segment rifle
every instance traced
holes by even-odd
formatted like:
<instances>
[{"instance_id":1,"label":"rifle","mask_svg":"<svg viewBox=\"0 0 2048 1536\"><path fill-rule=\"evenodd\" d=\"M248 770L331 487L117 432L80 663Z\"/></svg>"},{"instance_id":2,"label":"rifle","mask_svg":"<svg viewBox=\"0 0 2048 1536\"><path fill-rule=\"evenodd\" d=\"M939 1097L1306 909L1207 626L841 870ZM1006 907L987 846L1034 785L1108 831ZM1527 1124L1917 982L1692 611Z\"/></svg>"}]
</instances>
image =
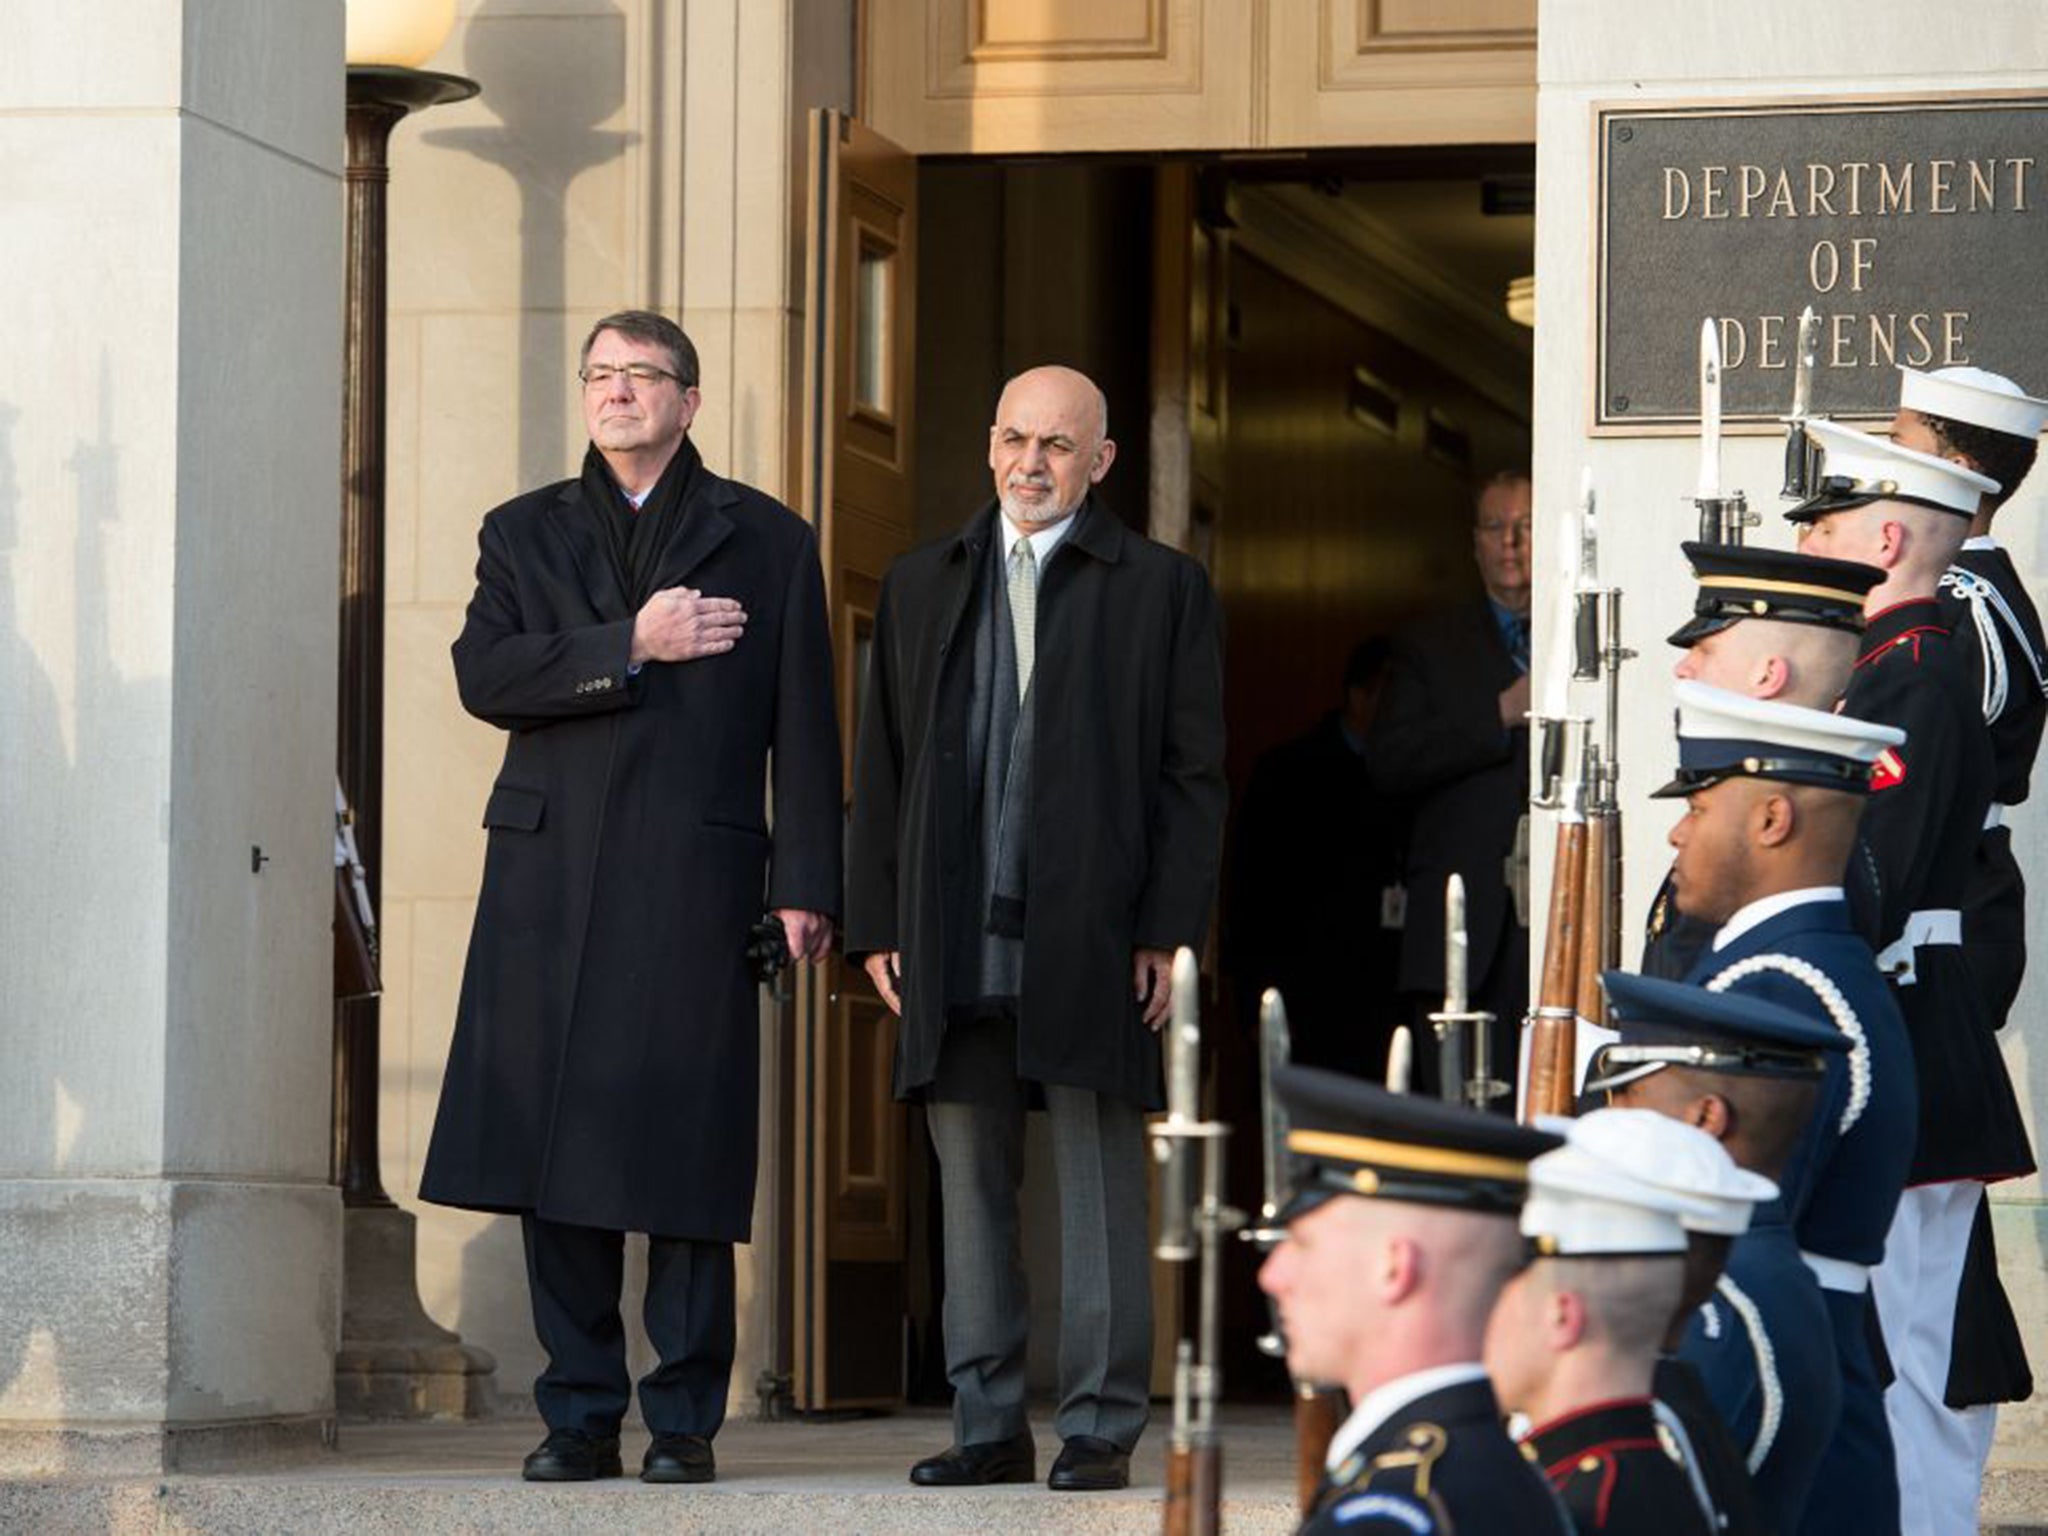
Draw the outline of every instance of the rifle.
<instances>
[{"instance_id":1,"label":"rifle","mask_svg":"<svg viewBox=\"0 0 2048 1536\"><path fill-rule=\"evenodd\" d=\"M1620 644L1622 590L1599 583L1597 504L1589 483L1583 491L1579 528L1579 573L1575 590L1574 679L1605 682L1601 736L1596 743L1589 738L1586 775L1587 824L1582 911L1585 930L1579 947L1575 1007L1575 1034L1607 1028L1607 1005L1599 974L1619 964L1621 947L1622 845L1618 763L1621 666L1637 653ZM1576 1056L1572 1064L1574 1090L1577 1082Z\"/></svg>"},{"instance_id":2,"label":"rifle","mask_svg":"<svg viewBox=\"0 0 2048 1536\"><path fill-rule=\"evenodd\" d=\"M1723 495L1720 483L1720 455L1723 359L1717 326L1712 318L1702 320L1699 363L1701 442L1701 459L1698 483L1693 499L1699 518L1699 541L1706 544L1741 546L1746 529L1760 524L1760 516L1749 511L1743 491Z\"/></svg>"},{"instance_id":3,"label":"rifle","mask_svg":"<svg viewBox=\"0 0 2048 1536\"><path fill-rule=\"evenodd\" d=\"M1218 1353L1222 1237L1243 1225L1243 1214L1223 1204L1223 1166L1229 1126L1199 1119L1199 971L1191 949L1177 949L1172 970L1172 1016L1168 1041L1168 1113L1151 1128L1156 1152L1163 1164L1161 1230L1155 1256L1173 1262L1199 1261L1196 1340L1181 1338L1176 1349L1173 1428L1168 1448L1164 1524L1165 1536L1215 1536L1220 1529L1221 1445L1214 1419L1221 1384ZM1198 1200L1191 1197L1198 1146L1202 1189Z\"/></svg>"},{"instance_id":4,"label":"rifle","mask_svg":"<svg viewBox=\"0 0 2048 1536\"><path fill-rule=\"evenodd\" d=\"M1262 1105L1263 1195L1257 1224L1239 1232L1240 1238L1267 1252L1284 1240L1286 1232L1280 1218L1287 1196L1287 1117L1273 1085L1276 1070L1291 1058L1291 1037L1283 998L1277 988L1263 992L1259 1014ZM1320 1388L1298 1378L1293 1384L1298 1506L1305 1515L1310 1510L1321 1478L1328 1447L1346 1412L1342 1392ZM1276 1305L1268 1298L1269 1328L1257 1341L1261 1353L1284 1360L1287 1350Z\"/></svg>"}]
</instances>

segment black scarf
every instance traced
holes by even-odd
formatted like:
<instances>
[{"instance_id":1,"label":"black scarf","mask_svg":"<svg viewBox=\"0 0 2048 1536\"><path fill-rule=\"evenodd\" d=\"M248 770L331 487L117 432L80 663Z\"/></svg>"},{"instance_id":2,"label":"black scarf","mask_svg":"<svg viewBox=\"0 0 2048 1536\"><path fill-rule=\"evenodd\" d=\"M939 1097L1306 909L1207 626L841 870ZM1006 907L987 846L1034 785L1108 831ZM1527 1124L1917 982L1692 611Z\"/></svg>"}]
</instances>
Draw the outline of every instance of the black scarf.
<instances>
[{"instance_id":1,"label":"black scarf","mask_svg":"<svg viewBox=\"0 0 2048 1536\"><path fill-rule=\"evenodd\" d=\"M584 500L598 516L618 583L636 613L651 595L660 557L672 539L702 464L701 455L685 437L641 507L637 511L620 487L594 443L586 451L580 478Z\"/></svg>"}]
</instances>

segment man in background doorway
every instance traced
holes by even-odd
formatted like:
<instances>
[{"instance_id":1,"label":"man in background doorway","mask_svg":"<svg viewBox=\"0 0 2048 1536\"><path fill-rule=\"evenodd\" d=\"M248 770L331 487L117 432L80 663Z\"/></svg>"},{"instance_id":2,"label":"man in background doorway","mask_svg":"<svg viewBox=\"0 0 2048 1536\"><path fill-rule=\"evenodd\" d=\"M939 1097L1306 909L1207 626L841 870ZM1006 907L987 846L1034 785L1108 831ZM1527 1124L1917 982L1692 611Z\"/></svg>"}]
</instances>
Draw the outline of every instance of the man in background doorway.
<instances>
[{"instance_id":1,"label":"man in background doorway","mask_svg":"<svg viewBox=\"0 0 2048 1536\"><path fill-rule=\"evenodd\" d=\"M1286 1003L1294 1062L1377 1079L1382 1074L1393 1029L1405 1017L1396 986L1400 955L1404 805L1373 790L1367 740L1384 688L1393 650L1387 638L1375 636L1355 646L1344 669L1341 702L1306 733L1266 751L1253 768L1234 827L1225 923L1225 957L1244 1015L1254 1019L1263 989L1278 987Z\"/></svg>"},{"instance_id":2,"label":"man in background doorway","mask_svg":"<svg viewBox=\"0 0 2048 1536\"><path fill-rule=\"evenodd\" d=\"M1509 863L1526 806L1531 578L1531 483L1524 470L1495 473L1476 493L1473 547L1484 595L1406 626L1396 636L1389 678L1368 742L1373 784L1384 797L1414 797L1404 881L1408 897L1399 984L1423 1012L1440 1006L1444 983L1444 888L1450 873L1462 874L1466 887L1472 1005L1494 1013L1493 1068L1495 1077L1512 1077L1516 1034L1527 999L1528 927L1510 886ZM1434 1087L1435 1053L1421 1050L1416 1059L1418 1089Z\"/></svg>"}]
</instances>

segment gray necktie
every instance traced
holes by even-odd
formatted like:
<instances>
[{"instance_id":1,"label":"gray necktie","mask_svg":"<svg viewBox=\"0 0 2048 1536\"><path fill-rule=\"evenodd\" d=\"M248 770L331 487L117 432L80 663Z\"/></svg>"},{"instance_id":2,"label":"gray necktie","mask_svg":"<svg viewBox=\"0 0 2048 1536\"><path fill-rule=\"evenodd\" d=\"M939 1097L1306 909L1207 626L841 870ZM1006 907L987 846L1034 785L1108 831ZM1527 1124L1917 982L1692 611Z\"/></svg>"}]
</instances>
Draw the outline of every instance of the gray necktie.
<instances>
[{"instance_id":1,"label":"gray necktie","mask_svg":"<svg viewBox=\"0 0 2048 1536\"><path fill-rule=\"evenodd\" d=\"M1019 539L1011 551L1008 562L1008 596L1013 625L1019 698L1023 699L1028 688L1035 657L1035 625L1038 584L1038 567L1029 537Z\"/></svg>"}]
</instances>

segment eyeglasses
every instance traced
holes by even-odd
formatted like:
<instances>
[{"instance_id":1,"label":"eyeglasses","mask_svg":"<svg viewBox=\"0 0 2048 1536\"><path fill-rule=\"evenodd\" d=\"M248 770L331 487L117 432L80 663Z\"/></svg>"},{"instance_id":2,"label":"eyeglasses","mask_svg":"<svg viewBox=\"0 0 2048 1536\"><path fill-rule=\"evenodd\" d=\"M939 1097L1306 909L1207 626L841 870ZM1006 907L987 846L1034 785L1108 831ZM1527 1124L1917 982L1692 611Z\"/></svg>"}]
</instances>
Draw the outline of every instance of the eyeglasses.
<instances>
[{"instance_id":1,"label":"eyeglasses","mask_svg":"<svg viewBox=\"0 0 2048 1536\"><path fill-rule=\"evenodd\" d=\"M644 363L635 363L623 366L604 364L590 365L580 370L579 376L586 388L601 388L609 386L622 376L635 391L651 387L661 380L683 383L677 375Z\"/></svg>"}]
</instances>

